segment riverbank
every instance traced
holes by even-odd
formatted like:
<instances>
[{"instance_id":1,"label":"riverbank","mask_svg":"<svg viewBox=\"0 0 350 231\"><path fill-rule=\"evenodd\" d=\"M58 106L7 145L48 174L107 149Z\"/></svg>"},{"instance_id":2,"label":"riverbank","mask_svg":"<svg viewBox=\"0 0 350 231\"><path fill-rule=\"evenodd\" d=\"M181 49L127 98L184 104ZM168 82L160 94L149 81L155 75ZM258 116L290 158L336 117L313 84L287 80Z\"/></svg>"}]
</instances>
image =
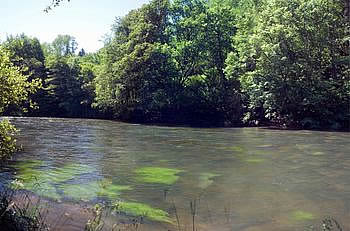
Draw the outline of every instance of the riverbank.
<instances>
[{"instance_id":1,"label":"riverbank","mask_svg":"<svg viewBox=\"0 0 350 231\"><path fill-rule=\"evenodd\" d=\"M129 124L133 124L149 126L171 127L178 128L184 127L191 128L256 128L276 130L297 131L306 130L313 131L336 132L350 132L350 126L346 128L337 129L327 128L308 128L310 129L305 128L295 125L286 126L285 124L266 122L256 125L250 124L242 124L234 126L231 126L227 124L224 126L209 126L211 125L203 126L197 125L197 126L189 124L183 123L153 123L149 122L139 123L135 123L128 121L124 120L120 120L109 118L98 117L94 118L68 117L34 117L12 116L2 116L0 119L3 118L11 119L12 118L26 118L49 119L61 119L84 120L108 121Z\"/></svg>"}]
</instances>

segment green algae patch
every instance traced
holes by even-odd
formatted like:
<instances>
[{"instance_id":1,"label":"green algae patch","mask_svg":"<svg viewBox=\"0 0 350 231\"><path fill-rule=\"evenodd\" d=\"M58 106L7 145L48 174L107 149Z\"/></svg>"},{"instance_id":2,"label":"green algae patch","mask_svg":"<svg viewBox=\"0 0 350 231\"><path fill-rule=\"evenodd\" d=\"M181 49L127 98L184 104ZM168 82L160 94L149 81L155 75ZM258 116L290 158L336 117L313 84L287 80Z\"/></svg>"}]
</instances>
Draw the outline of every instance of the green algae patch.
<instances>
[{"instance_id":1,"label":"green algae patch","mask_svg":"<svg viewBox=\"0 0 350 231\"><path fill-rule=\"evenodd\" d=\"M213 178L216 177L220 176L219 174L207 173L201 173L199 176L199 180L198 187L204 189L205 189L211 185L214 181Z\"/></svg>"},{"instance_id":2,"label":"green algae patch","mask_svg":"<svg viewBox=\"0 0 350 231\"><path fill-rule=\"evenodd\" d=\"M97 197L97 193L98 189L90 184L64 184L66 185L61 185L60 188L63 191L64 195L75 200L83 200L88 201L93 199Z\"/></svg>"},{"instance_id":3,"label":"green algae patch","mask_svg":"<svg viewBox=\"0 0 350 231\"><path fill-rule=\"evenodd\" d=\"M117 185L112 183L112 181L108 180L103 180L99 181L96 181L85 184L69 184L61 185L60 187L65 195L66 196L76 200L84 200L88 201L93 199L97 197L105 197L109 199L114 200L118 199L122 191L131 190L132 190L132 187L123 185Z\"/></svg>"},{"instance_id":4,"label":"green algae patch","mask_svg":"<svg viewBox=\"0 0 350 231\"><path fill-rule=\"evenodd\" d=\"M252 154L259 156L267 155L271 155L271 152L262 150L257 150L259 151L253 151Z\"/></svg>"},{"instance_id":5,"label":"green algae patch","mask_svg":"<svg viewBox=\"0 0 350 231\"><path fill-rule=\"evenodd\" d=\"M85 165L77 164L69 164L65 165L61 168L56 168L52 170L42 170L38 168L46 166L43 161L28 161L24 162L19 162L13 166L17 169L16 179L21 183L21 188L26 190L31 191L39 195L39 196L48 197L56 200L60 200L60 196L57 192L55 185L59 184L77 177L82 174L92 172L91 168Z\"/></svg>"},{"instance_id":6,"label":"green algae patch","mask_svg":"<svg viewBox=\"0 0 350 231\"><path fill-rule=\"evenodd\" d=\"M57 192L55 187L50 184L50 178L45 171L40 170L36 168L44 166L44 161L27 161L25 162L17 162L14 166L17 170L16 178L20 183L16 185L14 189L24 189L33 192L37 195L50 198L55 200L59 200L60 196ZM22 187L18 187L19 184Z\"/></svg>"},{"instance_id":7,"label":"green algae patch","mask_svg":"<svg viewBox=\"0 0 350 231\"><path fill-rule=\"evenodd\" d=\"M94 170L90 167L85 165L79 164L69 164L65 165L61 168L57 168L50 170L40 170L37 168L44 166L44 161L30 161L28 162L20 162L14 166L18 169L17 174L17 178L23 181L30 181L35 178L39 182L61 183L72 179L82 174L90 173Z\"/></svg>"},{"instance_id":8,"label":"green algae patch","mask_svg":"<svg viewBox=\"0 0 350 231\"><path fill-rule=\"evenodd\" d=\"M40 182L38 179L34 178L28 178L24 180L20 179L16 185L11 185L11 188L15 190L20 189L24 189L32 192L40 196L50 198L55 200L59 200L62 198L61 197L57 192L55 187L47 182L42 180Z\"/></svg>"},{"instance_id":9,"label":"green algae patch","mask_svg":"<svg viewBox=\"0 0 350 231\"><path fill-rule=\"evenodd\" d=\"M169 185L173 184L178 180L179 176L175 175L182 172L183 172L183 170L167 168L157 167L145 167L143 168L138 169L134 172L139 176L137 176L137 180L148 183L154 183L165 184Z\"/></svg>"},{"instance_id":10,"label":"green algae patch","mask_svg":"<svg viewBox=\"0 0 350 231\"><path fill-rule=\"evenodd\" d=\"M102 197L106 197L110 199L117 199L120 195L122 191L131 190L132 190L132 186L118 185L113 184L108 186L100 188L99 193L98 191L97 195Z\"/></svg>"},{"instance_id":11,"label":"green algae patch","mask_svg":"<svg viewBox=\"0 0 350 231\"><path fill-rule=\"evenodd\" d=\"M299 221L312 220L315 218L313 214L305 211L297 210L299 211L294 211L292 215L293 220Z\"/></svg>"},{"instance_id":12,"label":"green algae patch","mask_svg":"<svg viewBox=\"0 0 350 231\"><path fill-rule=\"evenodd\" d=\"M256 158L248 158L250 159L246 159L245 162L250 163L261 163L265 161L264 159Z\"/></svg>"},{"instance_id":13,"label":"green algae patch","mask_svg":"<svg viewBox=\"0 0 350 231\"><path fill-rule=\"evenodd\" d=\"M146 204L134 202L121 202L121 201L116 203L114 209L118 212L129 214L135 216L141 216L147 218L151 220L160 222L173 223L169 216L167 212L160 209L154 208Z\"/></svg>"},{"instance_id":14,"label":"green algae patch","mask_svg":"<svg viewBox=\"0 0 350 231\"><path fill-rule=\"evenodd\" d=\"M74 163L73 164L69 164L62 166L64 167L60 169L63 171L65 171L70 173L74 175L78 175L90 173L94 171L95 169L90 166L82 164L78 164Z\"/></svg>"},{"instance_id":15,"label":"green algae patch","mask_svg":"<svg viewBox=\"0 0 350 231\"><path fill-rule=\"evenodd\" d=\"M94 169L86 165L78 164L69 164L65 165L61 168L57 168L53 170L52 170L47 173L49 177L53 183L60 183L65 182L74 178L80 175L90 173L94 171Z\"/></svg>"},{"instance_id":16,"label":"green algae patch","mask_svg":"<svg viewBox=\"0 0 350 231\"><path fill-rule=\"evenodd\" d=\"M229 147L229 150L231 150L235 152L241 153L245 152L245 149L241 147L237 146L236 146Z\"/></svg>"},{"instance_id":17,"label":"green algae patch","mask_svg":"<svg viewBox=\"0 0 350 231\"><path fill-rule=\"evenodd\" d=\"M258 148L271 148L274 146L270 144L264 144L266 145L260 145L256 147Z\"/></svg>"},{"instance_id":18,"label":"green algae patch","mask_svg":"<svg viewBox=\"0 0 350 231\"><path fill-rule=\"evenodd\" d=\"M246 151L245 150L243 147L237 146L218 146L220 147L216 147L221 150L232 151L241 153Z\"/></svg>"},{"instance_id":19,"label":"green algae patch","mask_svg":"<svg viewBox=\"0 0 350 231\"><path fill-rule=\"evenodd\" d=\"M314 152L310 155L317 156L321 156L326 154L323 152Z\"/></svg>"},{"instance_id":20,"label":"green algae patch","mask_svg":"<svg viewBox=\"0 0 350 231\"><path fill-rule=\"evenodd\" d=\"M57 201L60 201L61 199L61 197L57 192L56 188L52 185L48 183L44 182L45 183L39 183L37 188L33 188L33 189L29 191L31 191L38 195L42 197L45 197L53 199Z\"/></svg>"},{"instance_id":21,"label":"green algae patch","mask_svg":"<svg viewBox=\"0 0 350 231\"><path fill-rule=\"evenodd\" d=\"M16 179L17 179L23 182L23 183L35 181L44 181L41 179L45 177L44 172L36 169L24 169L22 170L18 170L16 175Z\"/></svg>"},{"instance_id":22,"label":"green algae patch","mask_svg":"<svg viewBox=\"0 0 350 231\"><path fill-rule=\"evenodd\" d=\"M37 168L42 167L40 166L44 166L44 162L39 160L31 160L29 161L24 161L18 162L13 166L17 169L21 171L22 170Z\"/></svg>"},{"instance_id":23,"label":"green algae patch","mask_svg":"<svg viewBox=\"0 0 350 231\"><path fill-rule=\"evenodd\" d=\"M32 169L29 175L27 170L27 175L23 175L17 176L18 182L20 182L13 186L15 187L10 186L14 189L24 189L32 192L40 196L50 198L56 200L60 200L61 196L57 193L56 188L51 184L50 184L48 180L44 178L44 172L37 170Z\"/></svg>"}]
</instances>

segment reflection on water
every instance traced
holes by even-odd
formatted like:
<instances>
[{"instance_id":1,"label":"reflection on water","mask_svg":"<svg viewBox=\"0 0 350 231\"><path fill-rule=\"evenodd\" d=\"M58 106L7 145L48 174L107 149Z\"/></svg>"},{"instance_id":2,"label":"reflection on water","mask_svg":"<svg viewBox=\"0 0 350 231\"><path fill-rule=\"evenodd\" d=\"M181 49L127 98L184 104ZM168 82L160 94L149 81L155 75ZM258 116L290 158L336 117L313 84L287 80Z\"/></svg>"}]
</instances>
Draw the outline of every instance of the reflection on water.
<instances>
[{"instance_id":1,"label":"reflection on water","mask_svg":"<svg viewBox=\"0 0 350 231\"><path fill-rule=\"evenodd\" d=\"M153 230L163 230L159 224L160 217L168 223L173 223L172 230L192 230L192 216L195 216L195 225L198 230L300 230L317 223L326 216L336 217L345 228L350 228L350 185L348 181L350 177L350 156L349 133L271 130L254 128L228 128L208 129L144 126L107 121L91 120L34 118L15 118L11 120L22 130L19 139L24 148L23 154L18 155L17 178L21 178L21 172L27 174L45 172L45 184L51 187L46 197L52 197L62 203L76 203L82 200L86 203L104 202L119 205L119 209L124 208L126 214L137 215L144 214L149 225L153 225ZM30 160L43 162L40 166L32 166L31 171L20 169L19 163L25 163ZM193 212L193 202L196 202L196 208ZM192 212L190 207L192 201Z\"/></svg>"}]
</instances>

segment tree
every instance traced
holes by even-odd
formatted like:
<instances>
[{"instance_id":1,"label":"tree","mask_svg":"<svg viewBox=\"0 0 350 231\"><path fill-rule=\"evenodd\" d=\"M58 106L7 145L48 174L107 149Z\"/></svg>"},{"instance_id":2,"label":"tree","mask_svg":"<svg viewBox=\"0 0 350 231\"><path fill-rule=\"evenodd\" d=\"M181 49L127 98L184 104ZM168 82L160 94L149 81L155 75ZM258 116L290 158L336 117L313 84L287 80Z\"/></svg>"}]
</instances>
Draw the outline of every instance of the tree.
<instances>
[{"instance_id":1,"label":"tree","mask_svg":"<svg viewBox=\"0 0 350 231\"><path fill-rule=\"evenodd\" d=\"M104 48L103 53L105 64L96 80L96 105L105 110L112 110L116 117L127 120L136 121L150 121L159 119L159 111L167 104L166 99L166 89L168 80L172 75L172 68L169 62L169 55L167 50L165 30L167 26L167 14L169 2L166 0L155 0L150 3L137 10L132 11L122 19L117 19L114 29L114 39Z\"/></svg>"},{"instance_id":2,"label":"tree","mask_svg":"<svg viewBox=\"0 0 350 231\"><path fill-rule=\"evenodd\" d=\"M84 49L83 48L79 51L78 56L82 57L86 55L86 53Z\"/></svg>"},{"instance_id":3,"label":"tree","mask_svg":"<svg viewBox=\"0 0 350 231\"><path fill-rule=\"evenodd\" d=\"M79 68L80 70L79 74L78 79L81 84L81 89L83 97L80 103L82 107L82 117L93 117L97 115L97 111L92 108L92 105L96 96L95 93L95 81L99 66L101 65L101 61L100 54L96 53L97 54L86 54L78 59Z\"/></svg>"},{"instance_id":4,"label":"tree","mask_svg":"<svg viewBox=\"0 0 350 231\"><path fill-rule=\"evenodd\" d=\"M45 89L48 93L48 105L52 109L48 110L51 116L70 117L78 117L82 115L82 107L81 103L83 100L83 93L81 88L82 84L79 78L80 72L80 67L77 58L73 57L64 57L50 56L47 61L47 66L49 70L48 78L45 82Z\"/></svg>"},{"instance_id":5,"label":"tree","mask_svg":"<svg viewBox=\"0 0 350 231\"><path fill-rule=\"evenodd\" d=\"M73 36L67 35L58 35L52 43L51 42L50 48L51 48L50 52L57 56L67 56L74 55L77 49L78 45L75 38Z\"/></svg>"},{"instance_id":6,"label":"tree","mask_svg":"<svg viewBox=\"0 0 350 231\"><path fill-rule=\"evenodd\" d=\"M44 82L47 76L46 73L45 60L44 53L41 47L39 40L35 38L31 38L23 34L15 36L9 36L3 44L4 48L9 51L10 59L14 66L18 67L23 75L28 76L28 80L36 79ZM11 105L7 110L6 114L21 114L21 108L26 107L28 110L27 114L32 115L39 112L37 107L29 107L29 105ZM38 89L35 93L28 96L31 101L36 102L37 106L41 104L41 100L45 97L45 93L42 89Z\"/></svg>"},{"instance_id":7,"label":"tree","mask_svg":"<svg viewBox=\"0 0 350 231\"><path fill-rule=\"evenodd\" d=\"M3 44L4 48L10 51L10 57L11 61L15 66L19 67L24 75L29 75L29 78L36 78L43 79L45 76L45 68L44 64L45 60L44 54L39 41L37 38L31 38L23 34L15 36L9 36Z\"/></svg>"},{"instance_id":8,"label":"tree","mask_svg":"<svg viewBox=\"0 0 350 231\"><path fill-rule=\"evenodd\" d=\"M226 122L231 123L239 123L241 112L239 85L237 79L225 75L224 71L225 65L225 61L229 52L233 50L231 39L235 32L235 12L233 7L229 4L224 4L213 1L189 0L178 0L173 3L170 17L172 24L170 28L171 34L171 40L170 44L173 51L173 55L177 68L179 74L175 80L177 88L175 98L176 107L188 113L187 117L191 120L190 124L211 124L222 125Z\"/></svg>"},{"instance_id":9,"label":"tree","mask_svg":"<svg viewBox=\"0 0 350 231\"><path fill-rule=\"evenodd\" d=\"M0 116L9 105L22 105L23 102L28 100L28 95L35 92L40 83L36 80L28 81L28 76L23 75L18 67L16 67L12 64L10 60L10 53L1 46L0 47ZM0 123L0 160L8 157L16 151L16 141L14 137L16 130L8 121L2 120Z\"/></svg>"},{"instance_id":10,"label":"tree","mask_svg":"<svg viewBox=\"0 0 350 231\"><path fill-rule=\"evenodd\" d=\"M91 107L94 96L94 89L95 89L93 81L95 77L96 67L100 63L98 55L90 54L86 54L84 49L81 49L78 55L74 55L77 48L77 43L74 37L69 35L60 35L50 44L46 43L42 44L43 51L45 55L45 63L47 70L47 77L43 83L43 88L47 96L41 98L40 111L40 115L48 116L71 117L90 117L95 116L95 112Z\"/></svg>"},{"instance_id":11,"label":"tree","mask_svg":"<svg viewBox=\"0 0 350 231\"><path fill-rule=\"evenodd\" d=\"M50 10L52 10L53 7L57 7L58 6L64 1L66 0L52 0L51 4L47 6L44 10L47 14ZM70 2L70 0L68 0L66 1Z\"/></svg>"},{"instance_id":12,"label":"tree","mask_svg":"<svg viewBox=\"0 0 350 231\"><path fill-rule=\"evenodd\" d=\"M9 56L10 56L9 52L5 50L1 45L0 48L0 114L2 114L7 107L12 104L21 105L24 101L28 100L28 95L34 93L40 85L39 81L35 79L30 82L28 80L28 76L23 75L18 67L15 67L12 63Z\"/></svg>"},{"instance_id":13,"label":"tree","mask_svg":"<svg viewBox=\"0 0 350 231\"><path fill-rule=\"evenodd\" d=\"M248 112L247 117L259 120L263 117L281 124L310 128L331 127L335 128L346 127L349 120L349 81L345 78L349 70L349 66L341 62L345 56L343 49L343 42L346 37L345 29L350 25L343 17L343 7L339 1L317 0L310 1L300 0L284 1L280 0L264 1L265 6L255 16L252 34L249 39L241 40L243 45L239 49L239 59L235 59L236 63L232 62L232 70L236 68L242 70L241 83L249 98ZM243 50L242 47L251 47Z\"/></svg>"}]
</instances>

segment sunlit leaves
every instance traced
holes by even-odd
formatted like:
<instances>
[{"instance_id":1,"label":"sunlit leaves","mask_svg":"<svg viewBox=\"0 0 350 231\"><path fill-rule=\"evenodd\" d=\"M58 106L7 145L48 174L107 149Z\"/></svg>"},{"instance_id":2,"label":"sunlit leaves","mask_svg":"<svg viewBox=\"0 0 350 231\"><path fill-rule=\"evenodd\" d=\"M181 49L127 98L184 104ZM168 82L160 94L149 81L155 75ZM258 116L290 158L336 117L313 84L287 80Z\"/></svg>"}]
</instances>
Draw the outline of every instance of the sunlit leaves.
<instances>
[{"instance_id":1,"label":"sunlit leaves","mask_svg":"<svg viewBox=\"0 0 350 231\"><path fill-rule=\"evenodd\" d=\"M247 119L268 120L288 125L314 128L321 126L345 126L349 111L345 106L350 101L346 93L346 81L342 78L346 73L347 66L338 62L344 56L342 49L343 45L341 41L345 34L346 21L342 14L342 8L339 2L324 0L317 0L309 1L299 0L287 1L275 0L273 1L265 1L263 5L251 2L244 3L253 6L244 11L238 24L239 30L235 40L238 53L231 53L227 61L229 65L226 69L227 73L232 75L236 74L240 75L242 89L249 97ZM319 105L328 106L325 108Z\"/></svg>"},{"instance_id":2,"label":"sunlit leaves","mask_svg":"<svg viewBox=\"0 0 350 231\"><path fill-rule=\"evenodd\" d=\"M40 81L34 80L30 82L28 80L28 76L21 75L20 69L16 67L11 63L8 52L6 51L0 46L0 114L11 104L19 105L24 101L28 100L28 95L35 92L40 85Z\"/></svg>"}]
</instances>

